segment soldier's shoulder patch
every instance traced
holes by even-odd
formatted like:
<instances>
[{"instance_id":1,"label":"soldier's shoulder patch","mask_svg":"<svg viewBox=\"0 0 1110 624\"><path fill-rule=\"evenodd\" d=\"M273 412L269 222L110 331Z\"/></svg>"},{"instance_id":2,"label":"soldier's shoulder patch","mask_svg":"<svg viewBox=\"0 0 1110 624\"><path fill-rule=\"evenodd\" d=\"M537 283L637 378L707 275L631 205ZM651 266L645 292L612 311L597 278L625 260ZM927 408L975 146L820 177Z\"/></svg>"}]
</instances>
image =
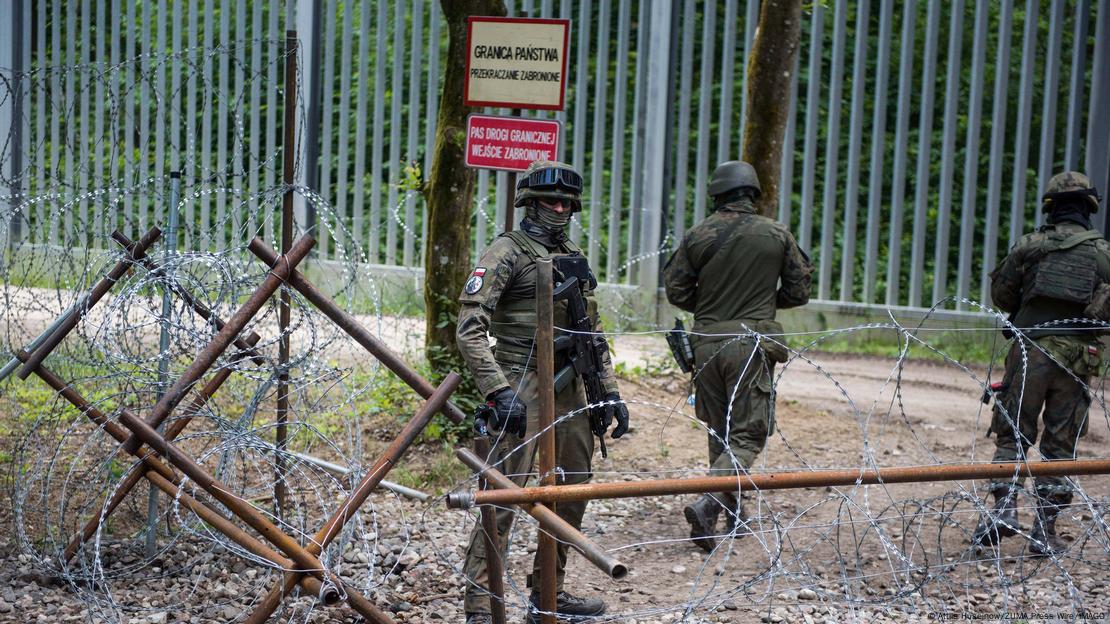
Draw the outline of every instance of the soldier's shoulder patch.
<instances>
[{"instance_id":1,"label":"soldier's shoulder patch","mask_svg":"<svg viewBox=\"0 0 1110 624\"><path fill-rule=\"evenodd\" d=\"M464 292L469 295L473 295L480 291L484 283L484 277L488 269L479 266L475 268L465 284L464 288Z\"/></svg>"}]
</instances>

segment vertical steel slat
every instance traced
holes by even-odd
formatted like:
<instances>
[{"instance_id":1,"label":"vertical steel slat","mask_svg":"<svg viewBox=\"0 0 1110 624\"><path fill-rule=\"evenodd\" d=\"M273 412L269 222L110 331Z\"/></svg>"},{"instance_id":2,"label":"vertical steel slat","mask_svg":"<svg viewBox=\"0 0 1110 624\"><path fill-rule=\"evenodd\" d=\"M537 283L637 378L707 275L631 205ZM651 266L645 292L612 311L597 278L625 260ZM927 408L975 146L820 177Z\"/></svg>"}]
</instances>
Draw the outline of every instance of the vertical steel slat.
<instances>
[{"instance_id":1,"label":"vertical steel slat","mask_svg":"<svg viewBox=\"0 0 1110 624\"><path fill-rule=\"evenodd\" d=\"M369 76L371 28L371 4L365 1L361 6L360 26L359 30L358 83L359 94L357 101L354 170L354 194L351 226L353 239L351 243L356 246L358 255L373 262L373 256L367 258L366 233L364 229L364 217L366 210L364 188L366 157L367 103L369 99Z\"/></svg>"},{"instance_id":2,"label":"vertical steel slat","mask_svg":"<svg viewBox=\"0 0 1110 624\"><path fill-rule=\"evenodd\" d=\"M1025 201L1026 189L1026 170L1032 121L1033 75L1036 62L1037 47L1036 43L1039 1L1035 0L1026 0L1023 33L1021 76L1019 90L1019 107L1015 132L1013 179L1011 185L1013 195L1011 201L1008 246L1013 246L1022 235L1024 227Z\"/></svg>"},{"instance_id":3,"label":"vertical steel slat","mask_svg":"<svg viewBox=\"0 0 1110 624\"><path fill-rule=\"evenodd\" d=\"M276 115L282 97L278 74L279 67L284 64L284 34L280 25L281 0L270 0L268 19L268 70L266 83L267 121L266 129L267 143L266 159L272 163L277 163L279 128ZM265 238L270 241L275 241L275 216L280 203L266 207L265 220ZM278 183L276 164L271 164L267 170L266 186L271 187Z\"/></svg>"},{"instance_id":4,"label":"vertical steel slat","mask_svg":"<svg viewBox=\"0 0 1110 624\"><path fill-rule=\"evenodd\" d=\"M839 153L840 149L841 95L843 84L844 51L846 38L847 0L837 0L834 11L833 53L831 63L829 85L827 140L826 144L825 177L821 232L821 253L819 263L818 299L829 299L831 291L831 278L833 263L834 231L837 208Z\"/></svg>"},{"instance_id":5,"label":"vertical steel slat","mask_svg":"<svg viewBox=\"0 0 1110 624\"><path fill-rule=\"evenodd\" d=\"M760 0L746 0L746 13L744 27L744 44L743 53L740 58L741 68L741 100L739 121L737 158L741 157L744 147L744 135L747 115L748 95L747 85L748 81L748 65L751 55L754 36L758 26L760 11Z\"/></svg>"},{"instance_id":6,"label":"vertical steel slat","mask_svg":"<svg viewBox=\"0 0 1110 624\"><path fill-rule=\"evenodd\" d=\"M716 31L716 3L712 2L703 7L702 47L698 96L697 146L695 168L694 209L694 225L705 219L707 198L706 191L710 165L709 161L710 117L713 100L713 84L712 80L714 63Z\"/></svg>"},{"instance_id":7,"label":"vertical steel slat","mask_svg":"<svg viewBox=\"0 0 1110 624\"><path fill-rule=\"evenodd\" d=\"M677 126L677 139L674 145L676 151L675 174L675 186L672 233L676 245L682 240L685 230L690 143L690 125L692 90L693 56L695 21L695 9L693 0L687 0L684 6L682 21L682 34L678 92L677 94L679 110ZM611 217L611 223L616 221Z\"/></svg>"},{"instance_id":8,"label":"vertical steel slat","mask_svg":"<svg viewBox=\"0 0 1110 624\"><path fill-rule=\"evenodd\" d=\"M374 263L380 262L381 195L382 174L383 168L384 118L385 67L387 62L386 31L388 27L387 12L387 3L379 1L378 6L375 33L376 38L375 67L374 122L373 126L371 172L371 207L369 229L369 262Z\"/></svg>"},{"instance_id":9,"label":"vertical steel slat","mask_svg":"<svg viewBox=\"0 0 1110 624\"><path fill-rule=\"evenodd\" d=\"M68 89L63 90L63 78L65 74L59 69L62 65L62 10L55 2L51 7L51 12L55 17L51 25L51 47L50 70L52 93L49 103L50 109L50 139L52 145L61 145L61 114L53 114L53 110L62 97L69 93ZM52 170L60 174L64 171L65 164L61 154L54 151L51 155L50 165ZM58 218L51 218L48 236L48 242L52 244L60 244L58 228ZM68 210L63 218L67 233L72 225ZM42 171L44 188L48 185L54 186ZM45 6L47 0L41 0ZM42 113L46 116L46 108Z\"/></svg>"},{"instance_id":10,"label":"vertical steel slat","mask_svg":"<svg viewBox=\"0 0 1110 624\"><path fill-rule=\"evenodd\" d=\"M640 236L640 220L644 210L643 201L644 174L642 170L644 159L643 147L644 143L644 120L647 74L647 63L643 61L647 57L646 36L650 29L650 16L647 10L648 3L641 2L638 10L636 53L636 73L633 108L632 141L632 165L630 177L630 196L628 222L625 283L633 283L633 259L639 254Z\"/></svg>"},{"instance_id":11,"label":"vertical steel slat","mask_svg":"<svg viewBox=\"0 0 1110 624\"><path fill-rule=\"evenodd\" d=\"M185 157L180 165L186 169L186 178L185 189L193 190L188 181L192 180L197 185L203 174L202 167L197 161L197 142L200 138L197 128L196 93L201 83L197 76L195 66L191 63L186 71L181 87L184 91L186 102L186 110L182 125L182 140L185 146ZM197 238L196 221L197 201L186 192L182 198L185 208L184 223L181 229L186 250L195 250L200 246ZM189 7L188 33L182 33L184 41L190 48L199 36L199 2L190 2ZM189 60L196 64L198 59L193 56L200 53L193 51Z\"/></svg>"},{"instance_id":12,"label":"vertical steel slat","mask_svg":"<svg viewBox=\"0 0 1110 624\"><path fill-rule=\"evenodd\" d=\"M867 222L865 232L865 253L862 301L869 303L874 302L874 294L879 258L879 237L882 215L882 204L885 158L887 142L886 138L887 102L889 83L889 73L893 3L882 2L880 16L879 47L876 65L876 81L874 89L874 104L871 133L872 137L869 170Z\"/></svg>"},{"instance_id":13,"label":"vertical steel slat","mask_svg":"<svg viewBox=\"0 0 1110 624\"><path fill-rule=\"evenodd\" d=\"M353 70L351 66L352 59L350 54L342 53L340 67L341 73L338 130L338 152L336 173L335 200L332 204L335 214L337 232L348 225L348 205L359 206L361 202L357 199L348 204L348 197L350 186L349 167L351 138L349 133L352 89L351 84ZM355 20L354 7L349 3L345 3L344 13L343 50L353 50L353 25ZM340 250L336 249L333 254L337 260L344 260L335 254ZM345 246L350 241L344 241ZM326 44L321 48L327 48Z\"/></svg>"},{"instance_id":14,"label":"vertical steel slat","mask_svg":"<svg viewBox=\"0 0 1110 624\"><path fill-rule=\"evenodd\" d=\"M587 95L588 91L590 45L591 3L586 0L582 0L579 4L578 30L576 74L574 97L574 112L572 165L581 173L585 170L586 128L589 99ZM581 238L581 226L578 219L571 219L570 238L577 243ZM500 185L503 175L498 177Z\"/></svg>"},{"instance_id":15,"label":"vertical steel slat","mask_svg":"<svg viewBox=\"0 0 1110 624\"><path fill-rule=\"evenodd\" d=\"M902 41L900 51L898 98L895 145L894 166L891 194L891 217L888 242L887 267L887 286L885 299L886 305L897 305L900 292L902 243L904 216L905 183L908 165L908 129L911 103L912 77L915 48L916 18L917 10L916 0L909 0L903 7Z\"/></svg>"},{"instance_id":16,"label":"vertical steel slat","mask_svg":"<svg viewBox=\"0 0 1110 624\"><path fill-rule=\"evenodd\" d=\"M227 156L228 108L230 69L230 56L235 48L226 47L230 39L230 10L225 8L220 11L220 43L223 47L219 53L220 59L218 103L216 171L219 175L218 179L221 186L230 187L235 183L226 176L230 169ZM217 214L215 233L215 242L218 250L222 250L226 247L225 238L225 222L227 218L227 193L221 192L216 194Z\"/></svg>"},{"instance_id":17,"label":"vertical steel slat","mask_svg":"<svg viewBox=\"0 0 1110 624\"><path fill-rule=\"evenodd\" d=\"M606 124L608 88L610 21L610 10L609 3L602 3L599 9L597 32L597 49L595 57L595 66L596 70L593 101L594 111L592 132L590 190L588 249L587 254L596 264L600 261L599 253L600 245L600 233L602 206L601 201L604 177Z\"/></svg>"},{"instance_id":18,"label":"vertical steel slat","mask_svg":"<svg viewBox=\"0 0 1110 624\"><path fill-rule=\"evenodd\" d=\"M978 166L980 147L980 130L983 105L982 101L984 77L985 53L988 36L989 16L987 3L976 3L976 10L968 118L968 128L965 147L963 186L956 295L958 299L956 308L962 310L968 307L963 300L970 295L970 289L977 194L979 187Z\"/></svg>"},{"instance_id":19,"label":"vertical steel slat","mask_svg":"<svg viewBox=\"0 0 1110 624\"><path fill-rule=\"evenodd\" d=\"M1082 139L1083 103L1085 98L1088 25L1090 6L1088 0L1078 0L1075 5L1073 45L1070 80L1064 164L1064 170L1077 170L1080 156L1080 143Z\"/></svg>"},{"instance_id":20,"label":"vertical steel slat","mask_svg":"<svg viewBox=\"0 0 1110 624\"><path fill-rule=\"evenodd\" d=\"M630 18L630 0L621 0L618 11L615 95L611 140L612 158L610 169L610 184L609 195L610 217L606 264L605 281L615 283L619 281L618 269L620 257L621 233L621 223L625 210L623 199L625 131L627 80Z\"/></svg>"},{"instance_id":21,"label":"vertical steel slat","mask_svg":"<svg viewBox=\"0 0 1110 624\"><path fill-rule=\"evenodd\" d=\"M331 180L332 155L334 148L332 144L332 134L333 118L337 113L342 120L347 112L342 102L337 108L334 103L335 90L334 52L338 49L345 62L349 59L350 42L349 37L337 48L329 43L336 41L335 30L339 2L332 0L320 0L324 34L324 43L320 47L323 64L320 107L321 111L321 124L320 149L318 161L319 172L317 190L320 196L334 206L338 204L337 192L333 195ZM321 257L328 258L328 229L323 222L327 215L318 213L317 217L320 222L316 235L317 239L316 253ZM351 19L349 13L343 21L344 35L348 35ZM340 128L337 139L340 143L346 140L346 133ZM344 173L336 172L337 185ZM339 89L340 98L348 89ZM346 73L341 70L341 76Z\"/></svg>"},{"instance_id":22,"label":"vertical steel slat","mask_svg":"<svg viewBox=\"0 0 1110 624\"><path fill-rule=\"evenodd\" d=\"M980 286L979 301L985 303L990 300L990 282L989 275L996 262L1002 175L1004 158L1007 120L1007 102L1013 5L1013 0L1001 0L1001 8L999 17L998 42L995 67L995 85L993 99L990 158L986 213L986 225L984 236L982 267L980 274Z\"/></svg>"},{"instance_id":23,"label":"vertical steel slat","mask_svg":"<svg viewBox=\"0 0 1110 624\"><path fill-rule=\"evenodd\" d=\"M495 206L495 222L493 225L493 234L503 233L507 208L507 202L505 193L505 189L508 183L506 172L499 171L495 173L494 180ZM523 215L514 210L515 220L518 224Z\"/></svg>"},{"instance_id":24,"label":"vertical steel slat","mask_svg":"<svg viewBox=\"0 0 1110 624\"><path fill-rule=\"evenodd\" d=\"M1056 147L1055 142L1057 119L1057 101L1060 96L1058 91L1059 81L1059 62L1064 16L1064 0L1053 0L1051 4L1045 66L1044 87L1042 104L1041 131L1036 199L1033 203L1035 207L1035 224L1040 227L1043 218L1040 199L1044 192L1044 188L1054 172Z\"/></svg>"},{"instance_id":25,"label":"vertical steel slat","mask_svg":"<svg viewBox=\"0 0 1110 624\"><path fill-rule=\"evenodd\" d=\"M944 123L941 163L939 202L937 208L937 222L934 271L933 303L937 302L947 296L948 251L953 178L955 139L958 124L959 92L962 38L962 29L964 18L964 0L955 0L951 6L948 53L946 58L947 66Z\"/></svg>"},{"instance_id":26,"label":"vertical steel slat","mask_svg":"<svg viewBox=\"0 0 1110 624\"><path fill-rule=\"evenodd\" d=\"M784 135L783 151L780 175L780 191L778 215L778 220L791 230L794 180L794 165L796 145L797 111L798 88L800 67L800 54L796 54L791 75L791 84L789 94L789 108L787 124Z\"/></svg>"},{"instance_id":27,"label":"vertical steel slat","mask_svg":"<svg viewBox=\"0 0 1110 624\"><path fill-rule=\"evenodd\" d=\"M91 72L84 70L79 77L80 99L80 109L81 113L78 157L79 161L79 192L84 193L90 189L89 178L89 163L93 151L90 147L91 132L90 87L89 83ZM91 9L84 12L85 21L81 36L81 64L88 66L93 62L93 44L91 34L95 28L93 22L94 18ZM89 213L90 207L88 199L79 203L82 228L80 243L83 247L90 247L94 245ZM140 180L145 172L140 169Z\"/></svg>"},{"instance_id":28,"label":"vertical steel slat","mask_svg":"<svg viewBox=\"0 0 1110 624\"><path fill-rule=\"evenodd\" d=\"M155 131L155 149L154 174L161 177L167 173L165 161L166 126L165 119L160 112L165 111L170 100L165 94L165 74L167 67L166 54L173 49L167 47L166 34L166 21L169 12L165 0L159 0L156 18L157 22L157 36L156 55L154 59L157 64L155 86L155 99L157 110L154 117ZM155 222L161 226L168 217L168 212L164 201L154 201L153 206L155 214ZM113 43L112 48L114 53L117 46ZM113 29L117 20L113 19Z\"/></svg>"},{"instance_id":29,"label":"vertical steel slat","mask_svg":"<svg viewBox=\"0 0 1110 624\"><path fill-rule=\"evenodd\" d=\"M859 184L861 161L860 156L864 119L864 100L865 96L867 56L869 40L870 0L859 0L857 7L856 23L854 35L855 40L852 77L851 111L847 163L847 177L843 202L844 212L843 234L839 297L840 301L851 301L854 290L854 282Z\"/></svg>"},{"instance_id":30,"label":"vertical steel slat","mask_svg":"<svg viewBox=\"0 0 1110 624\"><path fill-rule=\"evenodd\" d=\"M1085 161L1084 169L1090 173L1093 185L1105 194L1110 182L1110 0L1099 0L1095 31L1095 42L1092 65L1092 82L1090 90ZM1106 215L1106 201L1104 198L1102 209L1092 216L1094 227L1105 233Z\"/></svg>"},{"instance_id":31,"label":"vertical steel slat","mask_svg":"<svg viewBox=\"0 0 1110 624\"><path fill-rule=\"evenodd\" d=\"M386 229L387 239L385 252L386 264L396 264L398 216L400 211L397 184L402 180L401 160L401 131L403 103L403 73L405 54L404 38L405 4L398 1L395 5L393 25L392 69L391 78L389 160L387 164L388 178Z\"/></svg>"},{"instance_id":32,"label":"vertical steel slat","mask_svg":"<svg viewBox=\"0 0 1110 624\"><path fill-rule=\"evenodd\" d=\"M672 8L668 3L658 2L651 5L649 69L648 76L645 127L650 130L645 134L644 151L644 187L643 194L645 207L642 223L641 244L644 252L653 252L661 242L662 226L662 209L667 191L665 178L667 109L671 105L667 100L670 74L669 67L671 55ZM638 283L654 295L658 284L660 259L658 254L646 253L639 263Z\"/></svg>"},{"instance_id":33,"label":"vertical steel slat","mask_svg":"<svg viewBox=\"0 0 1110 624\"><path fill-rule=\"evenodd\" d=\"M265 158L264 143L261 127L261 115L257 113L263 105L262 53L266 41L262 29L262 14L263 2L255 0L252 7L252 22L250 39L251 55L250 101L253 114L249 114L251 141L242 148L248 153L246 161L250 169L249 178L250 194L259 193L260 187L259 165ZM260 234L257 222L256 211L253 200L246 209L247 229L244 238L248 240ZM176 80L172 92L177 94ZM174 3L175 14L180 3ZM172 167L180 166L180 163L172 163ZM173 49L177 49L175 39ZM175 71L178 63L174 62Z\"/></svg>"},{"instance_id":34,"label":"vertical steel slat","mask_svg":"<svg viewBox=\"0 0 1110 624\"><path fill-rule=\"evenodd\" d=\"M35 141L37 145L35 175L41 177L46 169L45 151L46 137L46 105L47 79L49 75L47 55L47 0L40 0L38 4L38 28L37 39L38 45L34 65L28 57L27 63L37 71L37 94L34 118L36 126ZM51 242L45 238L47 233L46 224L49 219L46 202L40 202L36 208L37 215L31 241L39 244ZM29 176L25 176L27 192L40 193L44 191L41 179L36 180ZM118 49L118 36L113 39L113 49Z\"/></svg>"},{"instance_id":35,"label":"vertical steel slat","mask_svg":"<svg viewBox=\"0 0 1110 624\"><path fill-rule=\"evenodd\" d=\"M924 269L928 228L927 216L931 203L929 199L929 182L931 166L931 150L935 101L935 82L937 63L937 46L940 23L940 3L929 1L921 86L921 101L919 105L917 161L915 179L914 216L908 306L915 307L921 306L921 296L924 285Z\"/></svg>"},{"instance_id":36,"label":"vertical steel slat","mask_svg":"<svg viewBox=\"0 0 1110 624\"><path fill-rule=\"evenodd\" d=\"M232 197L230 207L233 212L234 228L230 235L229 246L236 247L251 238L245 233L247 214L252 210L246 202L253 188L248 187L247 168L250 168L249 147L256 139L254 135L245 136L247 120L238 111L233 117L231 162L229 168L235 172L236 178L235 186L239 189L239 193ZM249 79L247 72L248 51L254 47L250 45L248 36L247 3L241 2L237 4L236 25L236 58L233 87L233 102L245 102L248 107L252 102L245 98ZM162 174L167 175L169 170L162 163Z\"/></svg>"},{"instance_id":37,"label":"vertical steel slat","mask_svg":"<svg viewBox=\"0 0 1110 624\"><path fill-rule=\"evenodd\" d=\"M569 100L564 103L564 108L556 113L555 117L562 125L563 130L562 136L559 142L557 152L557 159L561 162L566 162L567 143L568 141L566 127L567 129L568 112L567 110L570 105ZM572 0L560 0L559 9L559 15L561 19L571 19L573 14ZM570 26L570 36L572 37L576 34L573 22ZM570 78L569 75L565 77L566 84L570 84ZM567 67L570 67L568 58ZM621 63L625 59L620 59Z\"/></svg>"},{"instance_id":38,"label":"vertical steel slat","mask_svg":"<svg viewBox=\"0 0 1110 624\"><path fill-rule=\"evenodd\" d=\"M737 0L726 0L725 5L724 24L724 30L721 53L721 72L719 82L721 86L721 98L718 111L717 144L717 163L733 159L731 145L731 129L733 110L733 86L736 40L737 17L738 13Z\"/></svg>"},{"instance_id":39,"label":"vertical steel slat","mask_svg":"<svg viewBox=\"0 0 1110 624\"><path fill-rule=\"evenodd\" d=\"M414 0L412 6L412 17L410 69L409 76L407 147L406 162L414 165L419 162L417 158L420 125L421 101L421 74L423 63L423 15L424 11L423 0ZM415 239L417 235L415 213L416 197L415 193L408 193L405 204L406 230L404 236L403 265L414 266Z\"/></svg>"},{"instance_id":40,"label":"vertical steel slat","mask_svg":"<svg viewBox=\"0 0 1110 624\"><path fill-rule=\"evenodd\" d=\"M90 111L93 117L93 133L89 156L93 163L93 186L99 187L105 185L104 159L108 146L105 140L104 121L107 113L105 101L104 78L98 74L106 69L107 65L104 58L106 50L105 33L108 29L103 27L106 23L106 2L97 2L96 6L95 39L89 57L90 62L95 62L96 69L88 73L95 82L95 97ZM95 212L93 233L95 237L89 246L100 246L106 233L104 220L106 209L111 201L111 197L102 197L92 208ZM144 30L146 42L149 42L149 34L152 24L146 24ZM145 70L150 60L145 60L142 66ZM144 53L149 51L149 45L144 45ZM92 7L87 9L92 17ZM29 15L30 11L23 11L24 15Z\"/></svg>"},{"instance_id":41,"label":"vertical steel slat","mask_svg":"<svg viewBox=\"0 0 1110 624\"><path fill-rule=\"evenodd\" d=\"M211 159L212 127L211 118L213 113L210 100L205 102L201 112L201 148L200 169L198 173L201 179L206 179L213 175ZM215 0L208 0L205 7L204 16L204 33L203 37L205 52L204 62L202 68L206 76L210 76L214 70L214 61L209 53L213 47L214 26L213 21ZM202 250L206 251L211 249L211 209L208 195L197 198L196 203L200 211L201 233L200 245Z\"/></svg>"},{"instance_id":42,"label":"vertical steel slat","mask_svg":"<svg viewBox=\"0 0 1110 624\"><path fill-rule=\"evenodd\" d=\"M820 110L819 98L821 90L821 82L824 15L824 6L818 2L812 6L811 31L807 78L806 115L801 206L798 241L801 248L807 251L811 250L812 217L814 205L814 194L816 163L817 138Z\"/></svg>"}]
</instances>

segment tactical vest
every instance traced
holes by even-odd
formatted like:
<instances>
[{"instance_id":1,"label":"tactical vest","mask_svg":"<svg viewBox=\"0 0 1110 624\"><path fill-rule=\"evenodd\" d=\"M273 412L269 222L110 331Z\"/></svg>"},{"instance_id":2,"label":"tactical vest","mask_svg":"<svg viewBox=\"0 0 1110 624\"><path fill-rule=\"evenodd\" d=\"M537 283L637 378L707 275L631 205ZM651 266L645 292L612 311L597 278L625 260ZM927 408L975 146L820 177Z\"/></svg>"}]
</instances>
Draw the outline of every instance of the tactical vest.
<instances>
[{"instance_id":1,"label":"tactical vest","mask_svg":"<svg viewBox=\"0 0 1110 624\"><path fill-rule=\"evenodd\" d=\"M535 368L534 339L538 322L534 290L530 296L500 300L491 317L490 334L498 340L494 350L495 359L500 363L530 368ZM581 254L580 248L569 240L562 243L557 250L552 251L520 230L514 230L500 235L510 238L526 254L532 265L540 258L551 258L555 260L560 257ZM555 302L553 318L556 326L566 325L567 309L565 301ZM587 310L593 324L596 328L597 310L592 296L594 280L585 292L587 299Z\"/></svg>"},{"instance_id":2,"label":"tactical vest","mask_svg":"<svg viewBox=\"0 0 1110 624\"><path fill-rule=\"evenodd\" d=\"M1098 271L1098 256L1093 241L1102 237L1098 231L1088 231L1071 234L1045 231L1045 238L1030 256L1024 271L1021 306L1013 321L1020 327L1030 327L1054 321L1085 317L1084 311L1100 281ZM1062 326L1029 332L1033 336L1074 333Z\"/></svg>"}]
</instances>

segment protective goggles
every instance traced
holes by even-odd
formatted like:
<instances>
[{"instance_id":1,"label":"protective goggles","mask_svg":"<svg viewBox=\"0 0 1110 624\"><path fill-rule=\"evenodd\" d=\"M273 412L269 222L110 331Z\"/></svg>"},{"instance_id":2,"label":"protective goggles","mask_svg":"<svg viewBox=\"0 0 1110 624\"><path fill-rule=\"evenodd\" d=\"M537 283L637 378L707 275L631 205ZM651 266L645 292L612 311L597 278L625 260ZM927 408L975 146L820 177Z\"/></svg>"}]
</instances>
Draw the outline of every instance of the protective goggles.
<instances>
[{"instance_id":1,"label":"protective goggles","mask_svg":"<svg viewBox=\"0 0 1110 624\"><path fill-rule=\"evenodd\" d=\"M538 170L520 178L517 183L517 190L528 188L538 189L559 187L574 194L582 193L583 183L582 177L578 173L568 169L560 168L548 168Z\"/></svg>"},{"instance_id":2,"label":"protective goggles","mask_svg":"<svg viewBox=\"0 0 1110 624\"><path fill-rule=\"evenodd\" d=\"M1079 199L1089 196L1094 198L1096 202L1101 203L1102 197L1095 188L1089 188L1085 189L1081 189L1050 193L1045 193L1042 200L1051 200L1060 201L1070 199Z\"/></svg>"}]
</instances>

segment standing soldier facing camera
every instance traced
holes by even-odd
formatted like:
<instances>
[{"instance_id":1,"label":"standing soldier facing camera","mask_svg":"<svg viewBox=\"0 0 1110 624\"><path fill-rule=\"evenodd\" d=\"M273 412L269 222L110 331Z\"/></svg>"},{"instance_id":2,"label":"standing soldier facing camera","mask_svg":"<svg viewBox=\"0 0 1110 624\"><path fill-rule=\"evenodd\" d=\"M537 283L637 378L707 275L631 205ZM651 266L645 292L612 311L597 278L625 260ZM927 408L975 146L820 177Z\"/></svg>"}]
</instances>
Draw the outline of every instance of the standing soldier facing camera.
<instances>
[{"instance_id":1,"label":"standing soldier facing camera","mask_svg":"<svg viewBox=\"0 0 1110 624\"><path fill-rule=\"evenodd\" d=\"M693 337L697 417L709 427L708 445L711 476L732 475L750 467L773 431L774 417L772 378L775 362L786 362L787 350L780 344L757 338L750 332L775 335L781 341L782 326L774 320L778 309L803 305L809 300L812 266L785 225L757 213L754 203L762 191L754 168L744 161L727 161L716 167L708 187L716 212L688 231L664 269L665 290L670 303L694 314ZM726 511L726 530L731 533L744 516L741 504L733 492L704 495L683 510L695 544L709 553L716 545L716 523L721 511Z\"/></svg>"},{"instance_id":2,"label":"standing soldier facing camera","mask_svg":"<svg viewBox=\"0 0 1110 624\"><path fill-rule=\"evenodd\" d=\"M536 161L519 177L514 205L527 211L519 229L500 235L484 253L463 288L457 331L457 344L488 405L474 418L477 433L494 437L494 451L489 460L521 486L533 468L538 430L539 400L535 339L538 322L536 312L537 258L551 258L557 291L578 299L556 301L554 311L555 326L581 328L579 321L588 320L587 332L555 332L555 416L578 412L556 424L556 456L560 484L584 483L590 479L595 434L603 436L614 420L617 424L611 438L619 438L628 431L628 410L621 400L605 342L595 335L601 332L593 293L597 283L581 250L566 236L572 213L581 210L582 177L571 167L558 162ZM479 525L472 532L463 567L468 581L464 604L467 624L490 623L484 536ZM595 598L581 598L562 589L568 546L559 542L557 562L557 609L559 616L598 616L605 612L605 602ZM557 504L556 513L576 529L580 527L586 506L585 501ZM502 557L507 552L509 531L516 512L499 508L496 515ZM538 552L529 579L532 606L539 604ZM605 405L585 411L587 388L593 388ZM587 340L592 366L579 362L573 367L570 360L582 355L581 340ZM583 310L585 319L568 319L568 310ZM491 350L487 334L497 339Z\"/></svg>"},{"instance_id":3,"label":"standing soldier facing camera","mask_svg":"<svg viewBox=\"0 0 1110 624\"><path fill-rule=\"evenodd\" d=\"M1099 373L1102 359L1096 321L1110 321L1110 245L1097 230L1091 228L1090 215L1098 210L1100 197L1084 174L1076 172L1059 173L1049 181L1042 201L1047 224L1022 238L992 273L991 295L996 306L1011 314L1011 323L1019 330L1007 356L1003 382L996 398L990 431L997 436L993 462L1023 462L1038 436L1038 418L1043 411L1044 428L1039 447L1042 460L1074 459L1078 439L1086 433L1090 398L1088 386L1091 375ZM1055 521L1062 508L1070 503L1072 496L1068 481L1060 476L1035 478L1036 514L1029 545L1034 554L1053 555L1066 546L1056 534ZM994 509L984 514L972 537L976 545L991 545L1019 531L1016 502L1024 478L991 481Z\"/></svg>"}]
</instances>

